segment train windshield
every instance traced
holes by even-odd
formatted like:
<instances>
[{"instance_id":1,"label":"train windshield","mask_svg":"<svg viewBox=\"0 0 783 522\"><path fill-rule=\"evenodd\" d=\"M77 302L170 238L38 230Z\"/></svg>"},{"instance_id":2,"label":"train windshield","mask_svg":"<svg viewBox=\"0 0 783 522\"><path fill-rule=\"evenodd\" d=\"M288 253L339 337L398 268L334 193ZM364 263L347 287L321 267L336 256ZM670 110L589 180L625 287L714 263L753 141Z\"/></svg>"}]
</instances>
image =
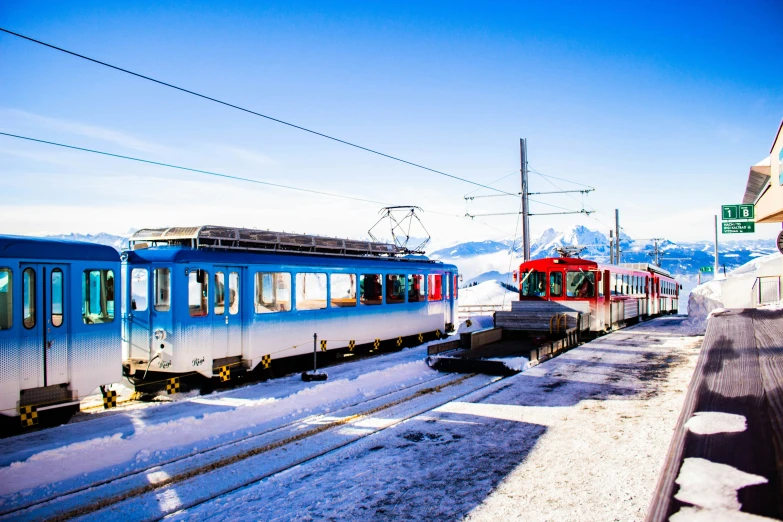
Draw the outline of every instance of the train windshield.
<instances>
[{"instance_id":1,"label":"train windshield","mask_svg":"<svg viewBox=\"0 0 783 522\"><path fill-rule=\"evenodd\" d=\"M528 272L522 277L521 288L521 296L526 297L546 297L546 273L533 270Z\"/></svg>"},{"instance_id":2,"label":"train windshield","mask_svg":"<svg viewBox=\"0 0 783 522\"><path fill-rule=\"evenodd\" d=\"M566 291L567 297L585 298L594 297L595 293L595 272L587 272L579 270L581 271L568 271L566 277L567 286Z\"/></svg>"}]
</instances>

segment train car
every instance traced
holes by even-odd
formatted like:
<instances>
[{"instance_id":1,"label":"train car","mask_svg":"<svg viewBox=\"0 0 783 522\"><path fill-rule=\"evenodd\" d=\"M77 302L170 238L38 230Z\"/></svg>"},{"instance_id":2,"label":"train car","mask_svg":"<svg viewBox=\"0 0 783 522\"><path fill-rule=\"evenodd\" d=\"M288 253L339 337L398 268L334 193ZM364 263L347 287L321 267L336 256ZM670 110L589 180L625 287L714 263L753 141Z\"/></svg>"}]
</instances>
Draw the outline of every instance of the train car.
<instances>
[{"instance_id":1,"label":"train car","mask_svg":"<svg viewBox=\"0 0 783 522\"><path fill-rule=\"evenodd\" d=\"M522 263L519 268L519 280L520 300L548 300L561 302L567 306L589 315L590 330L596 332L606 331L652 316L677 312L680 286L668 272L655 265L645 263L613 265L601 264L585 259L561 257L540 259Z\"/></svg>"},{"instance_id":2,"label":"train car","mask_svg":"<svg viewBox=\"0 0 783 522\"><path fill-rule=\"evenodd\" d=\"M232 374L268 369L279 360L313 353L313 334L318 336L318 351L353 350L356 346L403 342L403 338L414 336L420 340L430 335L442 335L453 327L456 315L457 267L407 254L393 245L312 236L210 226L201 227L142 230L130 238L130 249L122 254L123 283L127 289L124 305L123 372L140 389L165 379L197 374L207 379L230 378Z\"/></svg>"},{"instance_id":3,"label":"train car","mask_svg":"<svg viewBox=\"0 0 783 522\"><path fill-rule=\"evenodd\" d=\"M122 298L114 283L120 269L119 253L111 247L87 243L0 235L0 413L6 417L19 417L23 426L38 424L38 413L50 410L65 418L78 409L80 400L101 386L117 382L121 379L120 319L116 315L115 305Z\"/></svg>"}]
</instances>

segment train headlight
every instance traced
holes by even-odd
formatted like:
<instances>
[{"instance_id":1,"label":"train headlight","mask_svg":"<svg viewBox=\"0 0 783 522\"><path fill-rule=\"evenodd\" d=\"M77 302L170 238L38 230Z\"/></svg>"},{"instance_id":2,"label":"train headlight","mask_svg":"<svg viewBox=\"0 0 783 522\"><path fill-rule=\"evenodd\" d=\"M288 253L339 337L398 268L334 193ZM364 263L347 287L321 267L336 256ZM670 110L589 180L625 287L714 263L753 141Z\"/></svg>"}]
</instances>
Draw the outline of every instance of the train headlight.
<instances>
[{"instance_id":1,"label":"train headlight","mask_svg":"<svg viewBox=\"0 0 783 522\"><path fill-rule=\"evenodd\" d=\"M166 339L166 334L165 330L161 329L156 329L153 334L156 341L162 341Z\"/></svg>"}]
</instances>

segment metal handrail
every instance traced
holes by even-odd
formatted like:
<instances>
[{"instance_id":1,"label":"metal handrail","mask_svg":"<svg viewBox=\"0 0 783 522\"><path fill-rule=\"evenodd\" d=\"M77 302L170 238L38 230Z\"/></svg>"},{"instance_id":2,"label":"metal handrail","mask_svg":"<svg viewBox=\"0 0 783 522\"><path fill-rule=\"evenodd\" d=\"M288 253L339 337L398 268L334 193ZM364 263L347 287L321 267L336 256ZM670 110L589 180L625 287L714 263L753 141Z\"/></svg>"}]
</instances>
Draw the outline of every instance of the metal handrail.
<instances>
[{"instance_id":1,"label":"metal handrail","mask_svg":"<svg viewBox=\"0 0 783 522\"><path fill-rule=\"evenodd\" d=\"M751 298L753 307L758 307L779 302L781 301L781 295L782 291L781 282L781 276L757 276L751 290Z\"/></svg>"}]
</instances>

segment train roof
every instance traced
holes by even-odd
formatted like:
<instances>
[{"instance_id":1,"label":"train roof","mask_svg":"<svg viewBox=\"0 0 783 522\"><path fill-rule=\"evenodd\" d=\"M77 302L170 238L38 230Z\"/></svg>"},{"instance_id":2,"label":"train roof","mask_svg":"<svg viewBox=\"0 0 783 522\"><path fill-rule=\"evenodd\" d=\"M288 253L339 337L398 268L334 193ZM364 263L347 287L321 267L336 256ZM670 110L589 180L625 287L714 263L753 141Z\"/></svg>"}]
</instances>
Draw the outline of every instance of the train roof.
<instances>
[{"instance_id":1,"label":"train roof","mask_svg":"<svg viewBox=\"0 0 783 522\"><path fill-rule=\"evenodd\" d=\"M249 252L285 252L306 253L347 257L392 257L403 256L413 253L408 250L394 244L365 241L253 229L205 225L190 227L176 227L139 230L129 238L130 248L167 245L172 246L186 246L194 249L227 250Z\"/></svg>"},{"instance_id":2,"label":"train roof","mask_svg":"<svg viewBox=\"0 0 783 522\"><path fill-rule=\"evenodd\" d=\"M53 260L76 260L109 261L120 262L119 254L113 247L92 243L77 241L20 236L0 235L0 258L40 259Z\"/></svg>"},{"instance_id":3,"label":"train roof","mask_svg":"<svg viewBox=\"0 0 783 522\"><path fill-rule=\"evenodd\" d=\"M619 266L634 269L647 271L668 277L673 278L672 274L666 270L661 268L657 265L649 263L620 263Z\"/></svg>"},{"instance_id":4,"label":"train roof","mask_svg":"<svg viewBox=\"0 0 783 522\"><path fill-rule=\"evenodd\" d=\"M528 265L533 267L541 265L548 265L554 263L554 264L588 266L598 266L595 261L580 258L558 257L554 257L550 258L544 258L531 260L523 263L520 266Z\"/></svg>"},{"instance_id":5,"label":"train roof","mask_svg":"<svg viewBox=\"0 0 783 522\"><path fill-rule=\"evenodd\" d=\"M265 251L225 251L202 249L179 246L158 246L122 252L130 263L148 263L163 262L178 263L203 262L213 264L256 264L261 263L295 265L313 265L328 267L363 266L382 266L386 267L406 265L410 266L423 265L447 269L456 269L456 266L429 259L423 256L413 255L397 257L357 256L345 256L316 255L305 252L300 253Z\"/></svg>"}]
</instances>

